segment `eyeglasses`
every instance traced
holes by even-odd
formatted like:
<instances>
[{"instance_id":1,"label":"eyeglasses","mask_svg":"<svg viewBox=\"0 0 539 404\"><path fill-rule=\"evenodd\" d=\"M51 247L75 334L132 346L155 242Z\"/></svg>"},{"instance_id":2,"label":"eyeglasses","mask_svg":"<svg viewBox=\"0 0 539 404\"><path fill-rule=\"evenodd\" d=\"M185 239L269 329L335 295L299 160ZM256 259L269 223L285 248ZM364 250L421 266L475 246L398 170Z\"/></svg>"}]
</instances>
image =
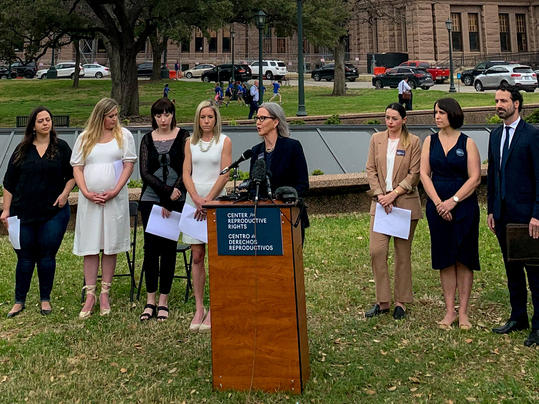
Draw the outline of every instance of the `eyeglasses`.
<instances>
[{"instance_id":1,"label":"eyeglasses","mask_svg":"<svg viewBox=\"0 0 539 404\"><path fill-rule=\"evenodd\" d=\"M256 116L253 118L255 122L260 121L260 122L264 122L267 119L274 119L274 117L268 116Z\"/></svg>"}]
</instances>

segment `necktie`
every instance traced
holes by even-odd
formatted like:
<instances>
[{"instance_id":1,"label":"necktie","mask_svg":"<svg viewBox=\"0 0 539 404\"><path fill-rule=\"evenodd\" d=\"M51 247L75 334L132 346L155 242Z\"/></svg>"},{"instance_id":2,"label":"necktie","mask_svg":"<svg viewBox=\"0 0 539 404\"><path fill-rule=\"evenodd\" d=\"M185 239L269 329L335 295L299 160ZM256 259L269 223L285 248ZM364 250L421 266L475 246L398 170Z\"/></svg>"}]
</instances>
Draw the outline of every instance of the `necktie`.
<instances>
[{"instance_id":1,"label":"necktie","mask_svg":"<svg viewBox=\"0 0 539 404\"><path fill-rule=\"evenodd\" d=\"M501 197L503 201L505 199L506 191L505 167L507 162L508 156L510 136L510 126L505 126L506 134L502 152L502 156L500 169L501 191Z\"/></svg>"}]
</instances>

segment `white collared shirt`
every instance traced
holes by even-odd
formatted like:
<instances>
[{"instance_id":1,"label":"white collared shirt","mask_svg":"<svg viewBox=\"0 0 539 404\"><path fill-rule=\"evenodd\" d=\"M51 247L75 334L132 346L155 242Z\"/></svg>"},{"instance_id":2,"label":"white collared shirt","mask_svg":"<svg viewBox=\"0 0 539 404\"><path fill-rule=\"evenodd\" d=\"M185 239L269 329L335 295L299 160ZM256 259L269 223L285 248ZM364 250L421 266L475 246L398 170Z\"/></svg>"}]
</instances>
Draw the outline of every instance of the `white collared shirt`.
<instances>
[{"instance_id":1,"label":"white collared shirt","mask_svg":"<svg viewBox=\"0 0 539 404\"><path fill-rule=\"evenodd\" d=\"M503 149L505 141L506 135L506 127L509 127L509 148L510 146L516 129L521 119L520 116L511 124L509 125L504 125L502 132L502 134L500 146L500 165L501 165L503 154Z\"/></svg>"}]
</instances>

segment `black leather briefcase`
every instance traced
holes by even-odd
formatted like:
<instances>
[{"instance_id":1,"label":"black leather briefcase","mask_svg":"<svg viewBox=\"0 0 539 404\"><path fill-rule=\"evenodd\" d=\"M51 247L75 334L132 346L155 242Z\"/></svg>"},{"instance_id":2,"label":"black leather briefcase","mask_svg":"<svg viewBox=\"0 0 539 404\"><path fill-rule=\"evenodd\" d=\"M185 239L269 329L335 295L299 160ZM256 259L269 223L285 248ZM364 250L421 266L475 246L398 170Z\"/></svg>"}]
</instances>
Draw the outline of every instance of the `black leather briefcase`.
<instances>
[{"instance_id":1,"label":"black leather briefcase","mask_svg":"<svg viewBox=\"0 0 539 404\"><path fill-rule=\"evenodd\" d=\"M508 261L523 261L535 265L539 265L539 239L533 239L529 234L529 224L515 224L509 223L506 227L507 257Z\"/></svg>"}]
</instances>

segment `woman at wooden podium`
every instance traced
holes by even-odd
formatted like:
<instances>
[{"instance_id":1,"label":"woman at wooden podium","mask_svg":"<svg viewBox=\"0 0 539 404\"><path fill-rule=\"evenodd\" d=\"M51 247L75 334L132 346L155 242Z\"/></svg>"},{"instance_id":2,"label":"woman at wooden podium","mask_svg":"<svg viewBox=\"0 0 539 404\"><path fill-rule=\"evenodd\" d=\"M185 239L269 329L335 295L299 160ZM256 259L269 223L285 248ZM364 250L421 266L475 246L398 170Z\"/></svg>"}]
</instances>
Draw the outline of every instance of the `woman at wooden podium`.
<instances>
[{"instance_id":1,"label":"woman at wooden podium","mask_svg":"<svg viewBox=\"0 0 539 404\"><path fill-rule=\"evenodd\" d=\"M192 136L186 141L183 171L183 181L188 193L185 202L196 209L195 218L203 221L206 217L206 211L202 205L225 193L225 186L229 175L219 175L220 171L231 164L232 156L232 145L230 139L221 132L221 119L218 106L212 101L202 101L198 106L196 111ZM211 314L205 310L203 303L204 297L205 273L204 259L205 255L205 243L183 233L183 242L191 245L193 257L192 272L196 309L194 317L191 322L189 329L193 331L205 332L211 330Z\"/></svg>"},{"instance_id":2,"label":"woman at wooden podium","mask_svg":"<svg viewBox=\"0 0 539 404\"><path fill-rule=\"evenodd\" d=\"M257 114L254 118L258 134L264 140L252 148L253 154L250 163L250 171L252 176L254 167L257 160L264 158L270 179L272 192L283 186L293 187L297 192L300 199L302 241L303 243L305 229L310 225L306 209L301 200L309 188L308 168L302 146L298 140L290 138L289 128L284 111L278 103L266 102L259 107Z\"/></svg>"}]
</instances>

